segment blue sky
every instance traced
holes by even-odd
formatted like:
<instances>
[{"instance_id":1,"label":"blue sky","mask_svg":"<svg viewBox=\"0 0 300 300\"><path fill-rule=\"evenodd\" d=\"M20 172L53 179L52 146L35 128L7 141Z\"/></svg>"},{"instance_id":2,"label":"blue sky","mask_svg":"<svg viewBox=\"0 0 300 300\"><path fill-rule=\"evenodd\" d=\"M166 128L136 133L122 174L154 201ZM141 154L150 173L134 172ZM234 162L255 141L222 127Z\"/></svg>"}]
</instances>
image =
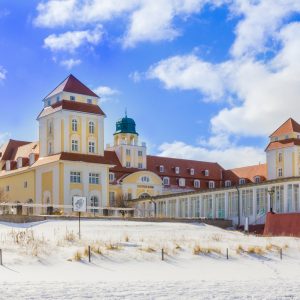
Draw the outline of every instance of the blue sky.
<instances>
[{"instance_id":1,"label":"blue sky","mask_svg":"<svg viewBox=\"0 0 300 300\"><path fill-rule=\"evenodd\" d=\"M164 0L160 1L138 0L105 0L99 1L61 0L30 1L2 0L0 4L0 92L1 110L0 143L9 138L25 140L36 140L38 132L36 117L41 110L43 97L70 73L74 75L102 96L101 106L107 115L105 126L106 142L111 142L116 120L123 115L126 107L129 115L135 119L141 140L148 142L148 153L220 162L225 168L258 163L265 161L264 148L268 140L268 135L290 116L300 121L299 97L300 93L300 24L299 20L300 4L297 0L260 1L240 0Z\"/></svg>"}]
</instances>

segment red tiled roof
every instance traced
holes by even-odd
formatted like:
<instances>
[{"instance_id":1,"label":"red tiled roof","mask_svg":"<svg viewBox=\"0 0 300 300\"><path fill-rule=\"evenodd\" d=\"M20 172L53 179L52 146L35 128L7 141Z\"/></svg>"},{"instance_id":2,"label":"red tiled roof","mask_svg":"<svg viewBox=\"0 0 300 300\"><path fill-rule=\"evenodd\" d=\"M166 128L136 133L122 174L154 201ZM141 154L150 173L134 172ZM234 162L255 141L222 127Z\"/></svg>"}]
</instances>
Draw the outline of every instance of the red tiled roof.
<instances>
[{"instance_id":1,"label":"red tiled roof","mask_svg":"<svg viewBox=\"0 0 300 300\"><path fill-rule=\"evenodd\" d=\"M74 161L78 161L90 163L96 163L103 164L114 165L114 161L110 156L106 155L102 156L85 154L73 153L67 152L64 152L60 153L60 160Z\"/></svg>"},{"instance_id":2,"label":"red tiled roof","mask_svg":"<svg viewBox=\"0 0 300 300\"><path fill-rule=\"evenodd\" d=\"M14 140L10 139L8 142L1 147L0 152L2 153L2 157L1 155L0 160L14 160L17 153L19 147L29 144L30 144L30 142Z\"/></svg>"},{"instance_id":3,"label":"red tiled roof","mask_svg":"<svg viewBox=\"0 0 300 300\"><path fill-rule=\"evenodd\" d=\"M105 114L98 105L74 101L67 100L63 100L58 102L57 102L50 106L44 108L41 112L38 117L39 118L43 117L60 110L66 110L82 112L88 113L105 116Z\"/></svg>"},{"instance_id":4,"label":"red tiled roof","mask_svg":"<svg viewBox=\"0 0 300 300\"><path fill-rule=\"evenodd\" d=\"M300 140L298 139L296 139L292 138L294 139L289 139L277 141L271 142L269 144L266 148L265 151L268 151L276 149L280 149L289 147L297 145L298 146L300 146Z\"/></svg>"},{"instance_id":5,"label":"red tiled roof","mask_svg":"<svg viewBox=\"0 0 300 300\"><path fill-rule=\"evenodd\" d=\"M282 135L287 134L294 132L299 132L300 134L300 124L297 123L294 119L290 118L285 122L269 136L272 137L278 136Z\"/></svg>"},{"instance_id":6,"label":"red tiled roof","mask_svg":"<svg viewBox=\"0 0 300 300\"><path fill-rule=\"evenodd\" d=\"M224 181L227 180L231 180L232 184L238 184L239 180L239 179L243 178L248 182L255 182L255 176L260 176L262 181L264 181L267 177L267 164L261 164L257 165L249 166L227 170L224 173Z\"/></svg>"},{"instance_id":7,"label":"red tiled roof","mask_svg":"<svg viewBox=\"0 0 300 300\"><path fill-rule=\"evenodd\" d=\"M59 93L64 91L65 92L75 93L85 95L91 96L99 98L100 97L96 94L74 76L71 74L62 82L51 92L44 98L47 98L53 96Z\"/></svg>"}]
</instances>

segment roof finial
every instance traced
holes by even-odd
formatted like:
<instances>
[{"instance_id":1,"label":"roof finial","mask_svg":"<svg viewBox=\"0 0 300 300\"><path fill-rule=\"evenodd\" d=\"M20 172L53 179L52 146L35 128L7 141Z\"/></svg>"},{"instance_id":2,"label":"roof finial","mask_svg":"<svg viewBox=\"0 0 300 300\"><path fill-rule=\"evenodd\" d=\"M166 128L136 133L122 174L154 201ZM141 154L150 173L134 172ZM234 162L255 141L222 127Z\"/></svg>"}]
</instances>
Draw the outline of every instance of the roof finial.
<instances>
[{"instance_id":1,"label":"roof finial","mask_svg":"<svg viewBox=\"0 0 300 300\"><path fill-rule=\"evenodd\" d=\"M127 107L125 107L125 116L127 119Z\"/></svg>"}]
</instances>

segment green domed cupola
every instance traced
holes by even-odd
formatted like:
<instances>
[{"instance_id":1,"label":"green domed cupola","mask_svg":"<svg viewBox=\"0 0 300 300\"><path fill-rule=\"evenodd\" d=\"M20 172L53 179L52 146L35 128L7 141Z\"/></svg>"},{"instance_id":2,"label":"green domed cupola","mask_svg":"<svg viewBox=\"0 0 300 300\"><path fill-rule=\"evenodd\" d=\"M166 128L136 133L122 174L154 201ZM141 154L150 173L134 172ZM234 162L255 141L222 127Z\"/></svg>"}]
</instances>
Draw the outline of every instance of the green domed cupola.
<instances>
[{"instance_id":1,"label":"green domed cupola","mask_svg":"<svg viewBox=\"0 0 300 300\"><path fill-rule=\"evenodd\" d=\"M138 133L136 131L136 125L135 121L131 118L129 118L127 117L127 113L125 113L125 117L124 117L120 119L116 122L116 130L114 134L125 133L134 134L138 135Z\"/></svg>"}]
</instances>

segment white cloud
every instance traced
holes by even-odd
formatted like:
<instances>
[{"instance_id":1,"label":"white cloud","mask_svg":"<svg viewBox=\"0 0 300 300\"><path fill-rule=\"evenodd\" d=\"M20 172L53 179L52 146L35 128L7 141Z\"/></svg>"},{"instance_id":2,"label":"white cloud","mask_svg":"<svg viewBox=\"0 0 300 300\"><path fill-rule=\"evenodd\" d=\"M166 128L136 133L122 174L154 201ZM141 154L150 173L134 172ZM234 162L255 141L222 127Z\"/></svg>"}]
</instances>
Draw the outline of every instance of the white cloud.
<instances>
[{"instance_id":1,"label":"white cloud","mask_svg":"<svg viewBox=\"0 0 300 300\"><path fill-rule=\"evenodd\" d=\"M110 87L106 86L100 86L96 88L95 87L94 91L99 97L100 95L100 101L103 103L109 101L110 101L115 98L114 97L120 93L119 91Z\"/></svg>"},{"instance_id":2,"label":"white cloud","mask_svg":"<svg viewBox=\"0 0 300 300\"><path fill-rule=\"evenodd\" d=\"M201 146L196 146L190 145L180 141L175 141L171 143L165 143L159 146L159 151L158 155L162 156L180 158L197 160L204 161L217 162L226 169L243 166L251 165L265 162L265 155L263 149L253 147L239 146L233 146L221 149L213 149Z\"/></svg>"},{"instance_id":3,"label":"white cloud","mask_svg":"<svg viewBox=\"0 0 300 300\"><path fill-rule=\"evenodd\" d=\"M101 41L102 35L102 26L97 26L94 30L76 31L69 31L58 35L54 34L49 35L44 41L44 47L48 48L52 51L59 51L74 52L76 49L85 44L97 45Z\"/></svg>"},{"instance_id":4,"label":"white cloud","mask_svg":"<svg viewBox=\"0 0 300 300\"><path fill-rule=\"evenodd\" d=\"M4 80L5 78L6 80L6 75L7 71L1 66L0 67L0 81Z\"/></svg>"},{"instance_id":5,"label":"white cloud","mask_svg":"<svg viewBox=\"0 0 300 300\"><path fill-rule=\"evenodd\" d=\"M277 31L282 25L286 17L287 17L293 13L300 11L300 1L296 0L265 0L261 1L241 0L235 0L230 7L233 13L238 15L242 15L243 19L239 23L236 29L236 39L231 50L233 56L251 55L266 51L269 47L267 41L271 38L276 40Z\"/></svg>"},{"instance_id":6,"label":"white cloud","mask_svg":"<svg viewBox=\"0 0 300 300\"><path fill-rule=\"evenodd\" d=\"M81 60L79 59L75 59L71 58L71 59L61 61L60 64L65 67L69 70L73 68L73 67L78 65L81 64Z\"/></svg>"},{"instance_id":7,"label":"white cloud","mask_svg":"<svg viewBox=\"0 0 300 300\"><path fill-rule=\"evenodd\" d=\"M202 92L207 96L214 100L219 99L224 95L224 85L221 77L218 71L221 67L203 61L197 58L194 54L183 56L176 56L160 61L149 69L147 77L151 79L158 79L163 82L166 89L172 89L176 88L184 90L188 90L195 89Z\"/></svg>"},{"instance_id":8,"label":"white cloud","mask_svg":"<svg viewBox=\"0 0 300 300\"><path fill-rule=\"evenodd\" d=\"M9 15L10 15L10 11L7 9L4 9L0 10L0 18L3 18Z\"/></svg>"},{"instance_id":9,"label":"white cloud","mask_svg":"<svg viewBox=\"0 0 300 300\"><path fill-rule=\"evenodd\" d=\"M100 1L96 0L85 1L79 0L49 0L38 4L37 9L38 14L34 22L37 26L53 28L60 26L83 26L103 23L117 18L121 19L125 19L128 25L122 40L125 47L130 47L135 46L138 42L149 41L171 40L181 34L180 29L174 27L174 18L185 18L200 11L205 4L216 6L228 1L226 0L162 0L158 1L140 0L128 0L124 1L114 0L104 0Z\"/></svg>"}]
</instances>

